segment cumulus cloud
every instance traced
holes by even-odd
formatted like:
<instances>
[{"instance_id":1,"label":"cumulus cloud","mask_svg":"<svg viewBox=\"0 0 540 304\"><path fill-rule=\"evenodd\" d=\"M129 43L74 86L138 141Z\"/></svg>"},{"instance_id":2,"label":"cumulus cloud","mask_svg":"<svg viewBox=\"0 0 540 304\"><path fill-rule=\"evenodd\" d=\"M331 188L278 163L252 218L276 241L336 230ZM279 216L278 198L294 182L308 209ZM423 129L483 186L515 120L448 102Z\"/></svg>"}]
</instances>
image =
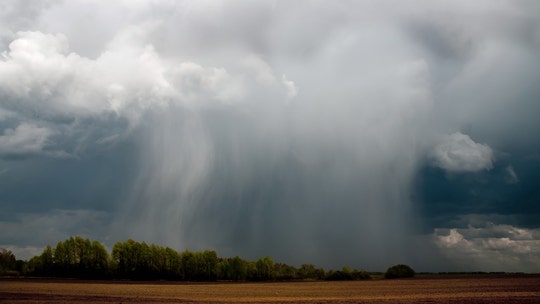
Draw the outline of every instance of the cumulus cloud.
<instances>
[{"instance_id":1,"label":"cumulus cloud","mask_svg":"<svg viewBox=\"0 0 540 304\"><path fill-rule=\"evenodd\" d=\"M536 272L540 270L540 257L536 254L540 248L540 229L527 229L504 224L498 225L492 223L488 223L481 227L470 226L466 228L435 229L433 236L436 244L444 255L452 258L458 268L463 271L509 271Z\"/></svg>"},{"instance_id":2,"label":"cumulus cloud","mask_svg":"<svg viewBox=\"0 0 540 304\"><path fill-rule=\"evenodd\" d=\"M46 138L53 134L61 134L65 137L77 135L79 141L94 130L86 121L108 121L128 120L130 128L136 127L141 116L152 110L177 105L184 107L205 107L245 101L247 83L249 79L244 76L254 72L256 81L266 86L274 82L273 70L262 60L253 56L238 64L235 76L223 67L206 67L191 61L165 60L157 52L153 46L139 41L145 35L144 31L138 35L129 35L123 32L94 60L69 51L68 39L62 34L47 34L39 32L17 32L17 38L10 43L9 50L3 52L3 59L0 63L0 115L20 120L21 128L14 131L5 129L3 139L11 142L3 148L12 152L42 148ZM27 125L44 125L32 130L41 132L31 146L14 148L15 141L30 129ZM118 132L128 132L114 127L111 134L102 134L101 143L109 142L118 137ZM294 86L292 81L287 81L282 91L290 93ZM67 147L54 147L61 150ZM96 122L93 127L100 127ZM55 142L47 142L54 146Z\"/></svg>"},{"instance_id":3,"label":"cumulus cloud","mask_svg":"<svg viewBox=\"0 0 540 304\"><path fill-rule=\"evenodd\" d=\"M434 165L450 172L475 172L483 170L490 170L493 166L494 158L493 151L488 145L477 143L471 139L468 135L457 132L446 137L443 141L435 147L432 153Z\"/></svg>"},{"instance_id":4,"label":"cumulus cloud","mask_svg":"<svg viewBox=\"0 0 540 304\"><path fill-rule=\"evenodd\" d=\"M17 110L22 114L31 115L30 111L37 112L38 118L47 119L47 115L52 116L64 113L68 115L87 116L108 111L114 111L126 116L131 107L144 107L162 101L168 95L167 84L163 79L161 63L151 46L135 50L129 49L122 52L114 51L106 51L96 60L85 58L73 53L68 53L69 48L67 38L61 34L52 35L39 32L18 32L18 38L11 43L9 51L4 52L4 61L0 62L0 89L4 99L2 104L6 109Z\"/></svg>"}]
</instances>

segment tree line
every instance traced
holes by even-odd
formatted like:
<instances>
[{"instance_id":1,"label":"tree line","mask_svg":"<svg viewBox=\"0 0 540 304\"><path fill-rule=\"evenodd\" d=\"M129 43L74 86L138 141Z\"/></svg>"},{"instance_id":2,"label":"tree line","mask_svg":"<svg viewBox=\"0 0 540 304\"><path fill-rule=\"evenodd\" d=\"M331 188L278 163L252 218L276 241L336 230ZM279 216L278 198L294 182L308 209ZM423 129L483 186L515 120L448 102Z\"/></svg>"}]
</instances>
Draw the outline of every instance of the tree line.
<instances>
[{"instance_id":1,"label":"tree line","mask_svg":"<svg viewBox=\"0 0 540 304\"><path fill-rule=\"evenodd\" d=\"M248 281L303 280L362 280L371 278L367 272L344 267L340 270L331 270L327 271L312 264L304 264L297 268L293 266L281 263L277 263L267 256L254 261L245 260L237 256L226 258L219 257L216 251L208 250L195 252L187 250L180 252L168 247L138 242L130 239L124 242L116 242L111 253L99 242L76 236L60 242L54 247L48 245L39 256L35 256L28 261L17 260L11 252L4 249L0 250L0 274L14 274L51 277L64 277L90 279L170 280L187 281Z\"/></svg>"}]
</instances>

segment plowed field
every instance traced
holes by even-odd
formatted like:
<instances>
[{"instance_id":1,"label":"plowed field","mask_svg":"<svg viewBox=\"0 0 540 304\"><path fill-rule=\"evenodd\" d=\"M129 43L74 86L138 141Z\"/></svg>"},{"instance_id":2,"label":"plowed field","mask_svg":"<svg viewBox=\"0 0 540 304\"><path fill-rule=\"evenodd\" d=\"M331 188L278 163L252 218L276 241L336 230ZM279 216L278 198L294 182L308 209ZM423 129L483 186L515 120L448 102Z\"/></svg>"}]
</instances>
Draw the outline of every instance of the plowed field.
<instances>
[{"instance_id":1,"label":"plowed field","mask_svg":"<svg viewBox=\"0 0 540 304\"><path fill-rule=\"evenodd\" d=\"M476 276L442 276L424 277L402 280L379 280L344 282L296 282L274 283L204 283L128 282L113 282L66 280L18 279L0 279L0 303L29 303L33 304L58 303L230 303L540 303L540 276L527 275L517 276L502 275L498 276L477 275Z\"/></svg>"}]
</instances>

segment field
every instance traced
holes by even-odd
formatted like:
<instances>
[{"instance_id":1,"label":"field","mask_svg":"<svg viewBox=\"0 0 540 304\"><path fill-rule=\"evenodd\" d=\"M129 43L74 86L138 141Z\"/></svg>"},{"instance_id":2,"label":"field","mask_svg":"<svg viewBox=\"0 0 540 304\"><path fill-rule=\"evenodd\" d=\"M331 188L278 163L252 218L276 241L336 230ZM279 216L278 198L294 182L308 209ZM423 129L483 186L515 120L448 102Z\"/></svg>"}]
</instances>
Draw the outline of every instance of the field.
<instances>
[{"instance_id":1,"label":"field","mask_svg":"<svg viewBox=\"0 0 540 304\"><path fill-rule=\"evenodd\" d=\"M382 280L335 282L295 282L273 283L180 283L158 282L112 282L65 280L20 279L0 279L0 303L29 303L33 304L56 303L228 303L402 303L540 303L540 276L528 275L485 275L445 276L441 275L420 277L403 280Z\"/></svg>"}]
</instances>

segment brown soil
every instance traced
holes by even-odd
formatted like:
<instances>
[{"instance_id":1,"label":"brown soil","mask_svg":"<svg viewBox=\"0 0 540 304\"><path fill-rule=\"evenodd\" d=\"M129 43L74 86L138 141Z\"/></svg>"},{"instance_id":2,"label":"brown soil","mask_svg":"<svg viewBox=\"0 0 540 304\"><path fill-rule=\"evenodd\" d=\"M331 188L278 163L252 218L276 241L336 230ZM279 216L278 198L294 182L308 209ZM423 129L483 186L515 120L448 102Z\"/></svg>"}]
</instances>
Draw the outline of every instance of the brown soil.
<instances>
[{"instance_id":1,"label":"brown soil","mask_svg":"<svg viewBox=\"0 0 540 304\"><path fill-rule=\"evenodd\" d=\"M221 303L403 303L540 303L540 276L534 275L468 275L466 276L435 276L401 280L380 280L345 282L296 282L272 283L186 283L150 282L118 282L30 279L0 279L0 303L27 303L34 304L57 303Z\"/></svg>"}]
</instances>

